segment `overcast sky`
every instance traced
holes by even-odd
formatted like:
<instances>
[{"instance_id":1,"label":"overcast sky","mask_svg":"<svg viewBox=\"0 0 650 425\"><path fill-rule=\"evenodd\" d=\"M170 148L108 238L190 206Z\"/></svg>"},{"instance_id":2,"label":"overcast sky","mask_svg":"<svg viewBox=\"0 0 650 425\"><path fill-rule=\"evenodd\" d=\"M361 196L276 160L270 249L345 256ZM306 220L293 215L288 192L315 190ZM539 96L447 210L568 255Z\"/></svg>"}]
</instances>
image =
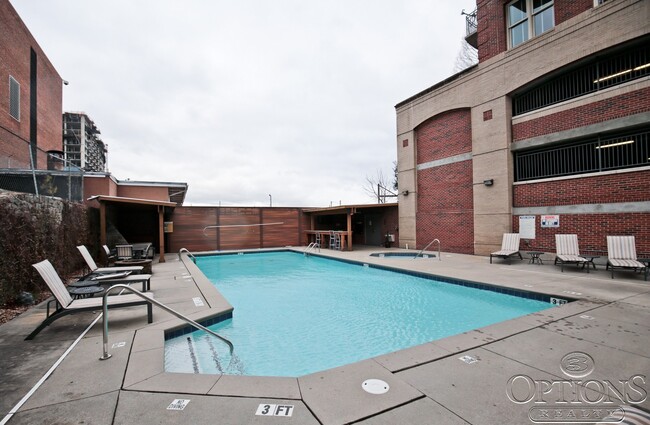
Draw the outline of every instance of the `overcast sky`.
<instances>
[{"instance_id":1,"label":"overcast sky","mask_svg":"<svg viewBox=\"0 0 650 425\"><path fill-rule=\"evenodd\" d=\"M10 0L68 86L64 86L63 111L84 111L95 121L108 148L108 169L118 179L183 182L190 184L184 205L217 205L266 206L271 193L274 206L322 206L375 202L363 190L367 176L375 177L379 170L390 180L396 155L395 104L453 74L465 29L461 10L474 10L476 0L272 0Z\"/></svg>"}]
</instances>

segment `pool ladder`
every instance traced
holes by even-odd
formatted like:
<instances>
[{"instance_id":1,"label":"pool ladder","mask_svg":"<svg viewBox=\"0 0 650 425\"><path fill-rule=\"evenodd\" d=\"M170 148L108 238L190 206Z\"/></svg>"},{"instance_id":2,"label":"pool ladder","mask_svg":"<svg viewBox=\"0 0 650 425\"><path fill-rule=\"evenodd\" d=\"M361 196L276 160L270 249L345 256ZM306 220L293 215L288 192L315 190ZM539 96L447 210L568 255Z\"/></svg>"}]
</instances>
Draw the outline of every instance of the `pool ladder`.
<instances>
[{"instance_id":1,"label":"pool ladder","mask_svg":"<svg viewBox=\"0 0 650 425\"><path fill-rule=\"evenodd\" d=\"M186 252L191 258L194 263L196 264L196 257L187 249L183 247L183 248L180 249L178 253L178 258L180 262L181 258L181 254L182 252Z\"/></svg>"},{"instance_id":2,"label":"pool ladder","mask_svg":"<svg viewBox=\"0 0 650 425\"><path fill-rule=\"evenodd\" d=\"M100 360L107 360L112 356L108 352L108 328L109 322L108 313L107 296L113 289L118 288L129 291L150 303L159 307L171 314L184 321L190 325L207 333L221 340L228 346L232 362L234 354L234 346L231 341L178 312L158 301L135 289L125 284L116 284L107 289L103 296L103 354Z\"/></svg>"},{"instance_id":3,"label":"pool ladder","mask_svg":"<svg viewBox=\"0 0 650 425\"><path fill-rule=\"evenodd\" d=\"M438 258L440 262L441 260L441 254L440 256L441 250L441 245L439 239L435 238L437 239L434 239L421 250L412 258L414 259L418 258L427 248L435 242L439 243L438 244Z\"/></svg>"},{"instance_id":4,"label":"pool ladder","mask_svg":"<svg viewBox=\"0 0 650 425\"><path fill-rule=\"evenodd\" d=\"M303 254L306 256L308 256L310 252L311 252L315 249L318 248L318 249L320 253L320 244L317 242L311 242L307 247Z\"/></svg>"}]
</instances>

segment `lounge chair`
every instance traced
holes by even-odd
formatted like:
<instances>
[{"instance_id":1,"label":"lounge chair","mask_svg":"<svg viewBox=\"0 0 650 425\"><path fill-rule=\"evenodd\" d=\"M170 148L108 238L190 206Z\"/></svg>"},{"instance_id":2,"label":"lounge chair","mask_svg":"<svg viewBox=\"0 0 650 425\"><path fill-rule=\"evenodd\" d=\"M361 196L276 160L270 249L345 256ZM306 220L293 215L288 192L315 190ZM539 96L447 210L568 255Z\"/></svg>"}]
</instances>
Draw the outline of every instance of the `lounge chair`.
<instances>
[{"instance_id":1,"label":"lounge chair","mask_svg":"<svg viewBox=\"0 0 650 425\"><path fill-rule=\"evenodd\" d=\"M49 300L47 306L47 317L36 329L24 339L31 340L43 329L51 323L59 318L72 313L87 311L92 311L101 310L103 306L103 298L86 298L73 300L64 284L48 259L32 265L39 273L51 291L54 296L54 300ZM130 307L140 305L147 305L147 317L148 323L152 323L152 304L148 301L134 294L118 295L107 297L107 302L108 308ZM50 304L54 301L56 302L56 308L54 312L50 314ZM153 293L148 292L144 294L153 299Z\"/></svg>"},{"instance_id":2,"label":"lounge chair","mask_svg":"<svg viewBox=\"0 0 650 425\"><path fill-rule=\"evenodd\" d=\"M584 266L589 260L581 256L579 252L578 238L576 234L555 234L556 246L556 252L555 265L560 263L562 273L564 264L575 264ZM589 273L589 268L586 269Z\"/></svg>"},{"instance_id":3,"label":"lounge chair","mask_svg":"<svg viewBox=\"0 0 650 425\"><path fill-rule=\"evenodd\" d=\"M614 269L622 269L645 270L644 279L647 281L648 274L646 265L637 260L634 236L607 236L608 258L606 269L611 269L611 278L614 279Z\"/></svg>"},{"instance_id":4,"label":"lounge chair","mask_svg":"<svg viewBox=\"0 0 650 425\"><path fill-rule=\"evenodd\" d=\"M77 247L86 262L92 273L97 274L105 273L109 273L124 272L129 271L133 273L139 273L143 270L143 266L134 266L112 267L98 267L87 248L83 245Z\"/></svg>"},{"instance_id":5,"label":"lounge chair","mask_svg":"<svg viewBox=\"0 0 650 425\"><path fill-rule=\"evenodd\" d=\"M111 253L111 251L107 245L102 245L106 258L106 266L108 267L115 263L116 258L116 254Z\"/></svg>"},{"instance_id":6,"label":"lounge chair","mask_svg":"<svg viewBox=\"0 0 650 425\"><path fill-rule=\"evenodd\" d=\"M504 259L508 258L512 256L518 255L521 260L524 260L519 250L520 240L520 235L517 233L507 233L503 235L501 250L490 254L490 264L492 264L492 257L498 257Z\"/></svg>"}]
</instances>

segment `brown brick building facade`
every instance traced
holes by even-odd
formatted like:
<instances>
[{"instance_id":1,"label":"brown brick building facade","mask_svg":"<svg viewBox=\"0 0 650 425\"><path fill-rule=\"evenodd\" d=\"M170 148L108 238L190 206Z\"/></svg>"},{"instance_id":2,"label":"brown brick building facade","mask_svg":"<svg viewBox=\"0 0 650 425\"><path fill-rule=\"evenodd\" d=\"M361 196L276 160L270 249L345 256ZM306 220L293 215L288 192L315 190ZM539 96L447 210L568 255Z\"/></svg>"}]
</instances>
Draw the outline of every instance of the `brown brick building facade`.
<instances>
[{"instance_id":1,"label":"brown brick building facade","mask_svg":"<svg viewBox=\"0 0 650 425\"><path fill-rule=\"evenodd\" d=\"M583 250L605 251L607 235L635 235L638 254L650 254L650 46L650 4L641 0L575 1L563 0L529 1L477 0L477 44L480 63L396 105L400 224L400 245L421 248L437 237L446 251L484 255L499 248L503 232L519 231L519 216L536 216L536 237L521 244L554 253L556 233L577 233ZM559 228L541 228L541 215L560 215ZM523 19L526 36L517 40L515 17ZM538 30L540 2L546 10L546 29Z\"/></svg>"},{"instance_id":2,"label":"brown brick building facade","mask_svg":"<svg viewBox=\"0 0 650 425\"><path fill-rule=\"evenodd\" d=\"M0 0L0 168L30 168L30 146L35 154L36 168L47 169L47 159L45 153L50 150L62 151L62 79L8 0ZM15 88L17 96L11 93Z\"/></svg>"}]
</instances>

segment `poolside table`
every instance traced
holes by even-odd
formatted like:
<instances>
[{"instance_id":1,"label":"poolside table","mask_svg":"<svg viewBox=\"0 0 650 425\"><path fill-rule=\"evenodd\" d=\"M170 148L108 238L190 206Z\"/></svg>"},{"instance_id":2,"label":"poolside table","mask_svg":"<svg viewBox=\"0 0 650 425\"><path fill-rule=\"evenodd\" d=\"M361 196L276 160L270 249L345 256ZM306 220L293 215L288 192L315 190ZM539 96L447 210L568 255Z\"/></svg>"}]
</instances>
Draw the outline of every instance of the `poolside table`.
<instances>
[{"instance_id":1,"label":"poolside table","mask_svg":"<svg viewBox=\"0 0 650 425\"><path fill-rule=\"evenodd\" d=\"M68 287L68 291L73 298L74 299L84 298L88 298L92 297L96 294L103 293L105 289L100 286L85 286L81 287Z\"/></svg>"},{"instance_id":2,"label":"poolside table","mask_svg":"<svg viewBox=\"0 0 650 425\"><path fill-rule=\"evenodd\" d=\"M530 251L526 253L530 256L529 263L530 264L534 264L536 263L540 265L544 265L541 257L544 253L545 252L534 251Z\"/></svg>"}]
</instances>

